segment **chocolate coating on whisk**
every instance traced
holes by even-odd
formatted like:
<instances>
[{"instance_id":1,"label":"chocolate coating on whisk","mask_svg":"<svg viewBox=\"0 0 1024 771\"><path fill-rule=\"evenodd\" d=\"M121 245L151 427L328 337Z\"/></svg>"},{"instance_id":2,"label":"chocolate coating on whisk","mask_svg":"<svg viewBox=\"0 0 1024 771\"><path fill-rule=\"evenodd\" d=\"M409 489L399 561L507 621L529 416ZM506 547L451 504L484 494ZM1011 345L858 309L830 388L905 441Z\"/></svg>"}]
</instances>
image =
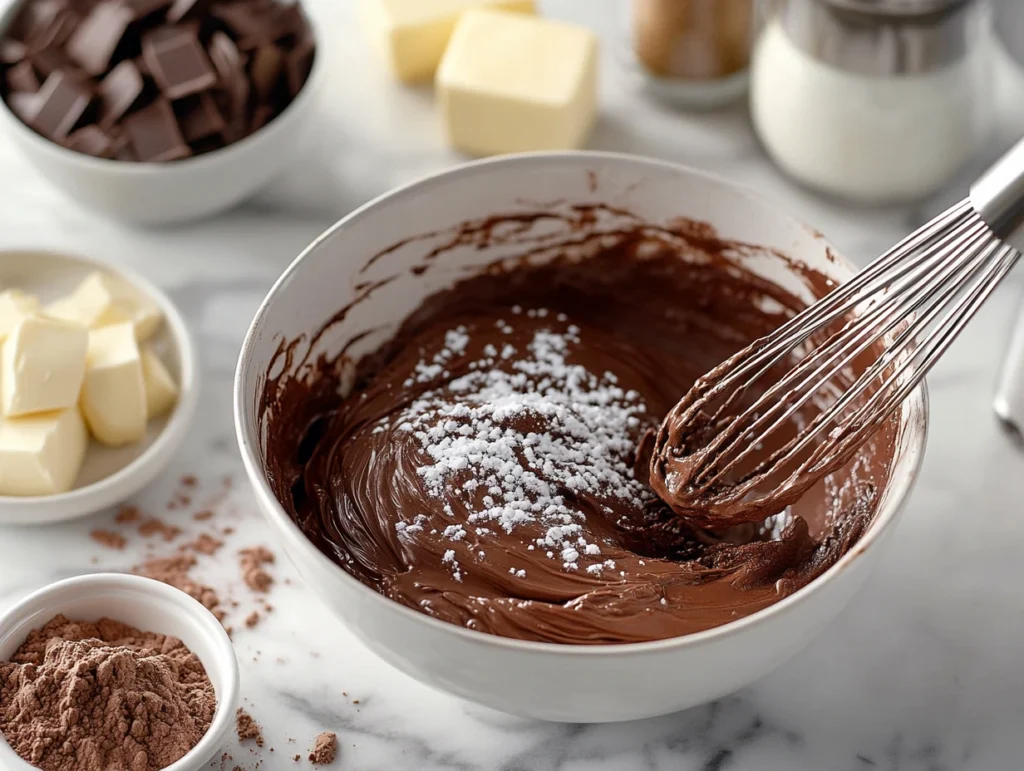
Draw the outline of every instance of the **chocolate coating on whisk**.
<instances>
[{"instance_id":1,"label":"chocolate coating on whisk","mask_svg":"<svg viewBox=\"0 0 1024 771\"><path fill-rule=\"evenodd\" d=\"M571 644L642 642L698 632L757 612L811 582L855 544L873 516L878 490L885 484L892 448L858 458L856 474L845 468L812 490L778 519L713 532L696 528L657 497L646 479L654 438L662 419L700 375L779 324L801 305L792 294L740 268L741 258L756 248L719 241L707 226L685 221L658 228L606 207L569 207L471 222L394 248L422 248L423 260L413 271L445 270L459 248L502 242L513 257L426 300L378 351L353 363L344 354L319 358L317 343L346 321L350 309L341 309L312 340L285 341L267 376L260 410L268 436L267 475L280 502L318 548L357 579L392 599L436 618L483 632L524 639ZM387 250L371 260L361 302L374 302L377 287L389 282ZM804 275L818 293L826 287L824 276Z\"/></svg>"}]
</instances>

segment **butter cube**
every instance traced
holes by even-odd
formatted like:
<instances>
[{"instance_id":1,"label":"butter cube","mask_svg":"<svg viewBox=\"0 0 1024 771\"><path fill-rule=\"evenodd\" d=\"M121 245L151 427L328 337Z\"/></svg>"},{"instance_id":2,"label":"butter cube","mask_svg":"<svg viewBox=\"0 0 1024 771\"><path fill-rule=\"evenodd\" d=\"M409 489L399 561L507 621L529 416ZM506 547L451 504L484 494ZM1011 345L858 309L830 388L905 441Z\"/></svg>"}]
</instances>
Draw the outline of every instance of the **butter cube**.
<instances>
[{"instance_id":1,"label":"butter cube","mask_svg":"<svg viewBox=\"0 0 1024 771\"><path fill-rule=\"evenodd\" d=\"M84 376L89 332L80 324L42 317L30 316L22 319L0 347L0 401L4 415L10 417L69 408L77 403Z\"/></svg>"},{"instance_id":2,"label":"butter cube","mask_svg":"<svg viewBox=\"0 0 1024 771\"><path fill-rule=\"evenodd\" d=\"M76 406L69 409L43 413L26 417L0 419L0 495L15 496L32 496L49 495L66 492L72 488L83 463L88 443L87 431L79 410Z\"/></svg>"},{"instance_id":3,"label":"butter cube","mask_svg":"<svg viewBox=\"0 0 1024 771\"><path fill-rule=\"evenodd\" d=\"M178 399L178 387L171 375L159 357L148 347L144 347L141 352L147 411L147 418L152 419L168 412Z\"/></svg>"},{"instance_id":4,"label":"butter cube","mask_svg":"<svg viewBox=\"0 0 1024 771\"><path fill-rule=\"evenodd\" d=\"M149 339L159 327L162 317L155 303L122 279L102 272L94 272L84 279L72 293L55 301L45 308L46 315L80 323L91 329L129 321L134 324L137 338L140 342Z\"/></svg>"},{"instance_id":5,"label":"butter cube","mask_svg":"<svg viewBox=\"0 0 1024 771\"><path fill-rule=\"evenodd\" d=\"M370 35L384 55L396 77L408 83L431 79L436 70L460 15L468 9L478 7L495 8L511 12L534 13L534 0L364 0L362 9L364 23Z\"/></svg>"},{"instance_id":6,"label":"butter cube","mask_svg":"<svg viewBox=\"0 0 1024 771\"><path fill-rule=\"evenodd\" d=\"M147 419L146 396L141 355L132 323L125 322L90 330L88 338L88 357L80 403L82 411L90 431L97 440L107 445L118 445L141 440L145 434Z\"/></svg>"},{"instance_id":7,"label":"butter cube","mask_svg":"<svg viewBox=\"0 0 1024 771\"><path fill-rule=\"evenodd\" d=\"M468 153L476 155L577 148L585 142L596 115L598 48L597 37L588 29L542 18L484 10L470 10L461 16L437 73L437 86L445 126L452 145Z\"/></svg>"},{"instance_id":8,"label":"butter cube","mask_svg":"<svg viewBox=\"0 0 1024 771\"><path fill-rule=\"evenodd\" d=\"M14 289L0 292L0 342L7 338L17 324L26 317L37 314L40 309L40 303L37 297L18 290Z\"/></svg>"}]
</instances>

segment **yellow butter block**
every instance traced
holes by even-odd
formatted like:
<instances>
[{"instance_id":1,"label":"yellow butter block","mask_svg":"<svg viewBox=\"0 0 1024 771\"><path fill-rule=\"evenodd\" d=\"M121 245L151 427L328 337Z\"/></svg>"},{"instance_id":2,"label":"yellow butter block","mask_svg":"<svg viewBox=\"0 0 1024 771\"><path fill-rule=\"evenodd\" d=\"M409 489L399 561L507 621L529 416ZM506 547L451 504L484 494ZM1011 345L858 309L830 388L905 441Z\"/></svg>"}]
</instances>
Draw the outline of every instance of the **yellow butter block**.
<instances>
[{"instance_id":1,"label":"yellow butter block","mask_svg":"<svg viewBox=\"0 0 1024 771\"><path fill-rule=\"evenodd\" d=\"M38 313L41 307L38 298L16 289L0 292L0 342L5 339L24 318Z\"/></svg>"},{"instance_id":2,"label":"yellow butter block","mask_svg":"<svg viewBox=\"0 0 1024 771\"><path fill-rule=\"evenodd\" d=\"M93 329L129 321L134 325L137 339L141 342L151 338L162 322L162 315L155 303L125 281L112 275L97 271L86 277L72 293L53 302L43 310L47 316L76 322Z\"/></svg>"},{"instance_id":3,"label":"yellow butter block","mask_svg":"<svg viewBox=\"0 0 1024 771\"><path fill-rule=\"evenodd\" d=\"M434 74L441 59L453 30L461 14L469 9L482 7L495 8L511 12L534 13L534 0L363 0L362 17L368 33L384 56L395 76L404 82L411 83L430 79Z\"/></svg>"},{"instance_id":4,"label":"yellow butter block","mask_svg":"<svg viewBox=\"0 0 1024 771\"><path fill-rule=\"evenodd\" d=\"M132 322L122 322L89 331L87 364L80 402L82 411L90 431L97 440L108 445L120 445L141 440L145 434L148 416L142 359Z\"/></svg>"},{"instance_id":5,"label":"yellow butter block","mask_svg":"<svg viewBox=\"0 0 1024 771\"><path fill-rule=\"evenodd\" d=\"M147 412L147 418L152 419L163 415L171 410L178 398L179 390L172 376L160 358L148 347L143 347L141 351L141 359L144 381Z\"/></svg>"},{"instance_id":6,"label":"yellow butter block","mask_svg":"<svg viewBox=\"0 0 1024 771\"><path fill-rule=\"evenodd\" d=\"M587 28L536 17L485 10L470 10L460 18L438 70L436 82L445 127L451 143L460 150L475 155L578 148L586 141L595 118L597 105L598 40Z\"/></svg>"},{"instance_id":7,"label":"yellow butter block","mask_svg":"<svg viewBox=\"0 0 1024 771\"><path fill-rule=\"evenodd\" d=\"M27 316L15 326L0 348L0 400L3 414L8 417L15 417L41 412L67 409L77 403L86 367L86 356L88 344L88 330L80 324L45 317Z\"/></svg>"},{"instance_id":8,"label":"yellow butter block","mask_svg":"<svg viewBox=\"0 0 1024 771\"><path fill-rule=\"evenodd\" d=\"M0 418L0 496L35 496L56 494L66 492L72 488L82 466L88 442L87 431L77 406L69 409L47 412L21 418Z\"/></svg>"}]
</instances>

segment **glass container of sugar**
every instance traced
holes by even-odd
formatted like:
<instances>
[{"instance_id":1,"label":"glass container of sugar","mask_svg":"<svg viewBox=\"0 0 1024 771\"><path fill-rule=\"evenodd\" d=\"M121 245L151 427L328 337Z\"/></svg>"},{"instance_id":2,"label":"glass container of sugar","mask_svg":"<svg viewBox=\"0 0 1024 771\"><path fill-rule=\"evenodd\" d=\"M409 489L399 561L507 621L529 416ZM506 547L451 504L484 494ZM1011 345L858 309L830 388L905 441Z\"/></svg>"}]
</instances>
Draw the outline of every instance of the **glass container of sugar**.
<instances>
[{"instance_id":1,"label":"glass container of sugar","mask_svg":"<svg viewBox=\"0 0 1024 771\"><path fill-rule=\"evenodd\" d=\"M633 0L631 8L631 32L632 48L646 87L654 96L679 105L695 107L712 107L735 100L745 92L754 24L754 0Z\"/></svg>"},{"instance_id":2,"label":"glass container of sugar","mask_svg":"<svg viewBox=\"0 0 1024 771\"><path fill-rule=\"evenodd\" d=\"M754 48L751 72L751 111L755 127L768 153L785 172L812 188L869 205L913 201L934 193L973 157L988 134L992 121L991 33L988 4L980 0L780 0L764 24Z\"/></svg>"}]
</instances>

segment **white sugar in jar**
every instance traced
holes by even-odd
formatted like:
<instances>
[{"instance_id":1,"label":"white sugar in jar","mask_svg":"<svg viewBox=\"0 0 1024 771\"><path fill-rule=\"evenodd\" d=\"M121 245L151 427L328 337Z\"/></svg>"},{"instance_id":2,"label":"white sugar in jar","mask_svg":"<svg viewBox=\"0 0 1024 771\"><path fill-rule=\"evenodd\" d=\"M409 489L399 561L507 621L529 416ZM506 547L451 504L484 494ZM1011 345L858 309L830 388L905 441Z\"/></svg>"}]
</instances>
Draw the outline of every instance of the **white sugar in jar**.
<instances>
[{"instance_id":1,"label":"white sugar in jar","mask_svg":"<svg viewBox=\"0 0 1024 771\"><path fill-rule=\"evenodd\" d=\"M785 0L767 21L755 47L751 74L751 106L754 125L768 153L785 172L810 187L857 202L873 204L913 201L935 192L976 154L992 123L990 58L985 36L989 33L987 6L971 0Z\"/></svg>"}]
</instances>

